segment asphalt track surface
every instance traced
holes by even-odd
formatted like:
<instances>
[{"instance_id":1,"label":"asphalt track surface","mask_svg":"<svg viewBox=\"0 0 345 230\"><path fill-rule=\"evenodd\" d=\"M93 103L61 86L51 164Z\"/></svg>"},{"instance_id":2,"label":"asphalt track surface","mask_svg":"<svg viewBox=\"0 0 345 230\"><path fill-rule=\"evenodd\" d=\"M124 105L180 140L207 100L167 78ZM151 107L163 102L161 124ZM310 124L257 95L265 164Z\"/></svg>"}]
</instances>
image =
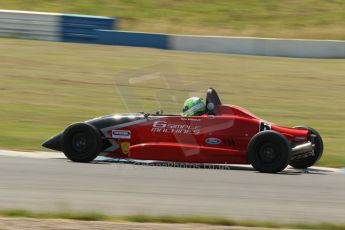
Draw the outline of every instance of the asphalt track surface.
<instances>
[{"instance_id":1,"label":"asphalt track surface","mask_svg":"<svg viewBox=\"0 0 345 230\"><path fill-rule=\"evenodd\" d=\"M0 209L15 208L21 208L39 211L46 210L66 210L99 211L106 213L118 215L135 214L178 214L201 215L218 215L238 219L247 219L285 221L321 222L325 221L341 223L345 223L345 175L330 169L313 169L307 172L293 169L289 169L279 174L265 174L254 171L249 167L227 167L226 169L188 168L140 165L100 161L92 163L75 163L68 160L60 153L53 154L47 153L27 154L28 158L13 152L0 151Z\"/></svg>"}]
</instances>

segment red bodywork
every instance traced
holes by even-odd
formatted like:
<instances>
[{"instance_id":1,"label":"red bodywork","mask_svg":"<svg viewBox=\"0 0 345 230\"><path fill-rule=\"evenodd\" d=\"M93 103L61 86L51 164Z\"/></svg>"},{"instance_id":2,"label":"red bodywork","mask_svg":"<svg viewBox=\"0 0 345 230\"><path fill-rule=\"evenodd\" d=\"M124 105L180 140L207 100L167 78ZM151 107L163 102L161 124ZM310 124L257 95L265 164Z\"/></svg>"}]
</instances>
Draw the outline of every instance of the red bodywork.
<instances>
[{"instance_id":1,"label":"red bodywork","mask_svg":"<svg viewBox=\"0 0 345 230\"><path fill-rule=\"evenodd\" d=\"M108 127L102 130L104 136L108 139L112 146L104 150L103 155L118 158L126 158L183 162L204 163L218 163L247 164L247 146L253 136L261 131L270 129L281 133L286 136L289 140L299 142L307 141L308 129L299 129L284 127L272 124L257 117L246 110L237 106L227 105L216 105L217 115L207 115L186 117L182 116L173 116L136 114L132 116L133 120L113 127ZM121 119L121 115L114 115L113 119Z\"/></svg>"}]
</instances>

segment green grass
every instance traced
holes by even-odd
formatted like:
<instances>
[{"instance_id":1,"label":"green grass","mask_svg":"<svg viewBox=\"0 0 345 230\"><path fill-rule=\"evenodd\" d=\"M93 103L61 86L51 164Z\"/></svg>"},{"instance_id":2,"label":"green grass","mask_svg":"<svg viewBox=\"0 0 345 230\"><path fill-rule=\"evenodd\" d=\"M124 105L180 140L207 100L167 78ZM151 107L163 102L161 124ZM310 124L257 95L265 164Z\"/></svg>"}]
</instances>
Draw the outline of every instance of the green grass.
<instances>
[{"instance_id":1,"label":"green grass","mask_svg":"<svg viewBox=\"0 0 345 230\"><path fill-rule=\"evenodd\" d=\"M290 126L306 124L319 130L324 139L325 145L324 157L318 164L323 165L340 167L345 165L345 121L345 76L345 59L307 59L247 56L186 52L142 48L50 42L13 39L0 39L0 148L31 150L44 150L39 145L50 136L60 131L72 122L81 121L97 116L128 111L143 111L152 112L161 107L167 113L179 113L184 100L191 95L204 97L207 87L213 87L217 89L223 102L242 106L264 119L281 125ZM142 83L129 84L127 79L140 76L149 79ZM171 100L174 95L176 101ZM125 98L124 102L120 96Z\"/></svg>"},{"instance_id":2,"label":"green grass","mask_svg":"<svg viewBox=\"0 0 345 230\"><path fill-rule=\"evenodd\" d=\"M274 0L217 0L213 1L187 0L182 1L178 0L143 0L139 1L121 0L47 0L1 0L1 8L6 9L27 10L57 12L113 16L121 18L120 29L159 32L193 34L207 34L241 36L279 37L300 38L339 39L345 39L345 0L282 0L278 1Z\"/></svg>"},{"instance_id":3,"label":"green grass","mask_svg":"<svg viewBox=\"0 0 345 230\"><path fill-rule=\"evenodd\" d=\"M345 224L321 223L305 223L299 222L283 223L272 221L242 220L233 220L225 217L213 216L199 216L177 215L137 215L115 216L94 212L77 212L67 211L45 212L36 212L19 209L7 209L5 210L0 210L0 216L9 217L20 217L46 219L67 219L87 221L111 221L118 222L122 221L144 223L160 223L183 224L205 224L210 225L233 226L259 227L272 228L308 229L333 230L345 230Z\"/></svg>"}]
</instances>

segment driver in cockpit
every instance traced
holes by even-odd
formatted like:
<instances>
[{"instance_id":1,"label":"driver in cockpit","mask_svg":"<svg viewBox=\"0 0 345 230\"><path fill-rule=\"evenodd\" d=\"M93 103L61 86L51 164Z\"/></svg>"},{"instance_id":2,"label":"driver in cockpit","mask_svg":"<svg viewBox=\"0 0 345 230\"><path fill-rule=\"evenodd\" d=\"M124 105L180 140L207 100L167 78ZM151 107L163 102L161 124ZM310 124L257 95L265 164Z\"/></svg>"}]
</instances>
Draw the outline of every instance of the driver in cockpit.
<instances>
[{"instance_id":1,"label":"driver in cockpit","mask_svg":"<svg viewBox=\"0 0 345 230\"><path fill-rule=\"evenodd\" d=\"M206 106L204 101L202 98L196 97L190 97L192 98L188 98L184 103L182 113L181 115L184 116L200 116L206 113Z\"/></svg>"}]
</instances>

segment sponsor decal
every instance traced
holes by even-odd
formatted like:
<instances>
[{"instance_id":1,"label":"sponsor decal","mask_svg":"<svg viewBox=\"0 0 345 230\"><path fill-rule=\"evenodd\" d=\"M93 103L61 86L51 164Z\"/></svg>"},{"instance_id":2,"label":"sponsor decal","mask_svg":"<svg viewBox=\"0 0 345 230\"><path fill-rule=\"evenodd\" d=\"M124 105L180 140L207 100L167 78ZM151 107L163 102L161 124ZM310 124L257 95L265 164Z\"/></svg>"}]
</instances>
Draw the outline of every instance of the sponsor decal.
<instances>
[{"instance_id":1,"label":"sponsor decal","mask_svg":"<svg viewBox=\"0 0 345 230\"><path fill-rule=\"evenodd\" d=\"M196 118L182 117L181 120L184 121L201 121L201 119L200 118Z\"/></svg>"},{"instance_id":2,"label":"sponsor decal","mask_svg":"<svg viewBox=\"0 0 345 230\"><path fill-rule=\"evenodd\" d=\"M121 139L130 139L131 137L131 131L129 130L112 130L112 138Z\"/></svg>"},{"instance_id":3,"label":"sponsor decal","mask_svg":"<svg viewBox=\"0 0 345 230\"><path fill-rule=\"evenodd\" d=\"M215 144L220 144L222 141L218 138L214 138L213 137L205 139L205 142L208 144L217 145Z\"/></svg>"},{"instance_id":4,"label":"sponsor decal","mask_svg":"<svg viewBox=\"0 0 345 230\"><path fill-rule=\"evenodd\" d=\"M129 151L130 143L128 142L121 142L120 146L121 144L121 149L124 155L125 153L127 155Z\"/></svg>"},{"instance_id":5,"label":"sponsor decal","mask_svg":"<svg viewBox=\"0 0 345 230\"><path fill-rule=\"evenodd\" d=\"M193 135L201 133L200 132L201 126L189 125L185 124L173 123L169 123L165 121L157 121L153 123L151 130L151 132L160 133L170 133L185 134L189 134Z\"/></svg>"},{"instance_id":6,"label":"sponsor decal","mask_svg":"<svg viewBox=\"0 0 345 230\"><path fill-rule=\"evenodd\" d=\"M271 123L266 122L264 121L260 121L259 131L262 131L271 130Z\"/></svg>"}]
</instances>

